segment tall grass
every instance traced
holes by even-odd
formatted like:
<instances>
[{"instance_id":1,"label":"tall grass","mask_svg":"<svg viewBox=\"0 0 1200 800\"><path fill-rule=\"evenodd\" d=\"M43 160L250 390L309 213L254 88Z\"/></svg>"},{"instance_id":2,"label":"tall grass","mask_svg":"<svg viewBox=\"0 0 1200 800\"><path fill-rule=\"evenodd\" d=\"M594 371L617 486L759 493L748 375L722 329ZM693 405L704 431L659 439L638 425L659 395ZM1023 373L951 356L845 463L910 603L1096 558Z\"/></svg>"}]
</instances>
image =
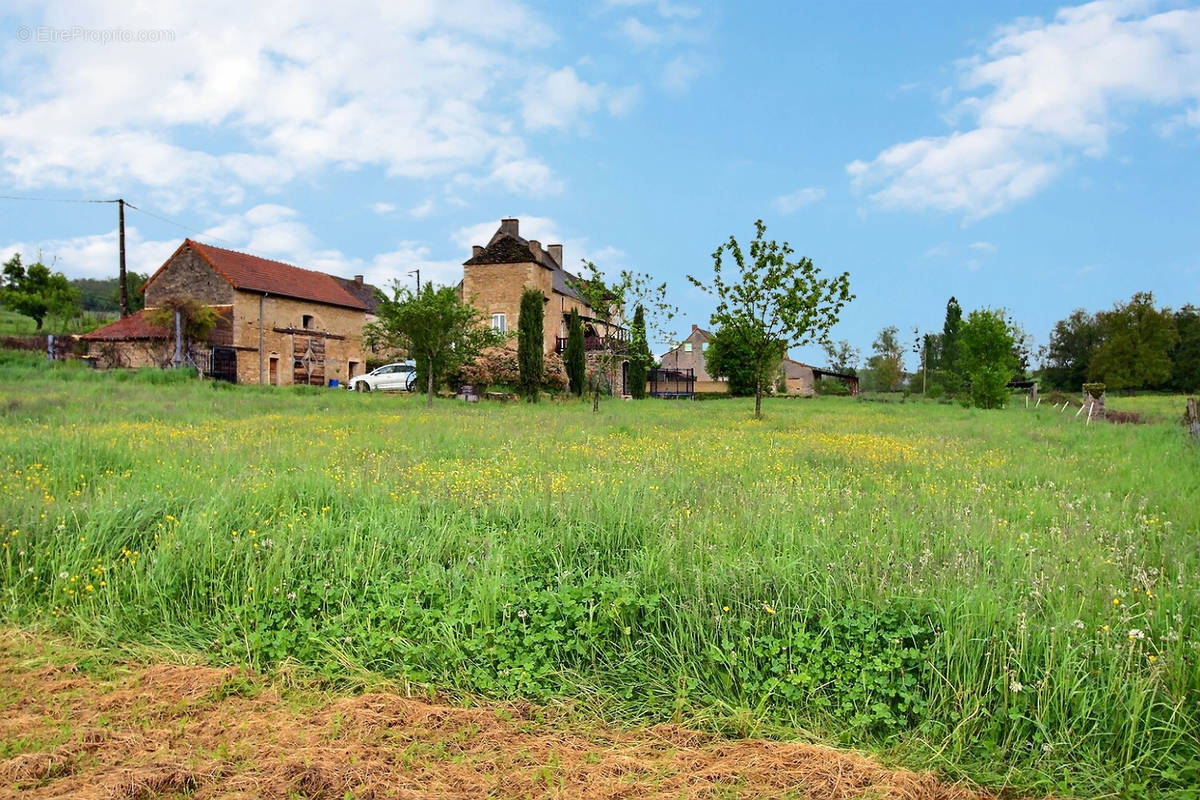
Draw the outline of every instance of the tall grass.
<instances>
[{"instance_id":1,"label":"tall grass","mask_svg":"<svg viewBox=\"0 0 1200 800\"><path fill-rule=\"evenodd\" d=\"M1086 794L1187 793L1200 779L1200 640L1196 570L1200 563L1200 455L1173 424L1089 425L1049 407L982 412L944 405L859 403L849 398L767 401L765 422L752 422L746 402L609 402L594 416L586 404L438 404L430 412L408 397L184 383L0 362L0 514L6 538L0 560L0 614L11 623L59 628L102 642L157 641L263 667L294 658L335 679L351 665L446 690L569 701L615 719L670 719L736 734L800 735L865 748L912 766L932 766L985 784Z\"/></svg>"}]
</instances>

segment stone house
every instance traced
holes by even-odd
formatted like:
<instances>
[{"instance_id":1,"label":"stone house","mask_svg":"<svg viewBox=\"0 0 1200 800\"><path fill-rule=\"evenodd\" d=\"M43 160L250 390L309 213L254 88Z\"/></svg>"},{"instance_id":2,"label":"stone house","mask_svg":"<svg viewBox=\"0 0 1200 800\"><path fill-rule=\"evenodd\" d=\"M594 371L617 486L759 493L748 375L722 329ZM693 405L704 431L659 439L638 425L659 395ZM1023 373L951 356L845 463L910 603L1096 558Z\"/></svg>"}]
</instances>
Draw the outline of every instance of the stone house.
<instances>
[{"instance_id":1,"label":"stone house","mask_svg":"<svg viewBox=\"0 0 1200 800\"><path fill-rule=\"evenodd\" d=\"M572 286L581 280L563 268L563 249L561 244L549 244L544 247L538 240L527 240L519 235L519 219L505 218L486 245L473 245L471 257L463 263L463 278L459 286L460 296L482 310L488 323L500 331L511 332L518 330L521 295L528 288L537 288L544 296L544 353L561 355L565 350L570 312L576 310L583 320L585 332L585 349L590 355L602 352L607 347L628 342L628 332L621 326L607 323ZM617 373L609 377L616 393L627 394L627 362L621 361Z\"/></svg>"},{"instance_id":2,"label":"stone house","mask_svg":"<svg viewBox=\"0 0 1200 800\"><path fill-rule=\"evenodd\" d=\"M727 379L713 377L707 370L705 356L712 333L693 324L691 333L678 345L660 357L662 369L677 370L691 369L695 378L695 393L719 393L729 391ZM841 380L847 384L852 394L857 394L858 381L856 377L833 372L802 363L785 356L780 364L787 395L812 396L815 392L815 381L823 377L831 377Z\"/></svg>"},{"instance_id":3,"label":"stone house","mask_svg":"<svg viewBox=\"0 0 1200 800\"><path fill-rule=\"evenodd\" d=\"M669 370L684 370L691 369L695 380L694 391L698 393L720 393L729 391L727 380L714 377L709 374L706 368L705 356L712 333L693 324L689 335L676 346L660 357L661 368Z\"/></svg>"},{"instance_id":4,"label":"stone house","mask_svg":"<svg viewBox=\"0 0 1200 800\"><path fill-rule=\"evenodd\" d=\"M183 297L217 309L219 322L208 342L193 344L192 359L204 373L241 383L280 385L300 384L325 385L331 380L345 381L364 371L363 327L374 308L374 289L359 276L347 279L186 239L143 286L147 309L86 335L90 356L97 359L98 366L132 366L163 365L162 333L149 322L150 311ZM173 341L168 347L167 364L173 355Z\"/></svg>"}]
</instances>

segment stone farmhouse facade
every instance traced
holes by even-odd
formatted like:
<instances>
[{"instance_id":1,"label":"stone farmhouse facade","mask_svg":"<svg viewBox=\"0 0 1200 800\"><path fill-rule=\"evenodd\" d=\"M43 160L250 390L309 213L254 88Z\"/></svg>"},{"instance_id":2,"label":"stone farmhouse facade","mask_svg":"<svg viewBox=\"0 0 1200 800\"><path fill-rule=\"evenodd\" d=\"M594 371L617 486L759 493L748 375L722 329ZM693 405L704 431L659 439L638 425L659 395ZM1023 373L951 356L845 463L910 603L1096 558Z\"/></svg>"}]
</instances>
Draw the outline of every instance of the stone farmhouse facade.
<instances>
[{"instance_id":1,"label":"stone farmhouse facade","mask_svg":"<svg viewBox=\"0 0 1200 800\"><path fill-rule=\"evenodd\" d=\"M365 284L361 275L348 279L186 239L143 286L147 309L83 336L98 366L166 366L174 357L173 332L152 325L152 311L183 297L213 308L218 312L218 325L206 342L191 343L191 361L206 374L240 383L272 385L325 385L332 380L344 381L366 370L362 331L375 307L375 287Z\"/></svg>"},{"instance_id":2,"label":"stone farmhouse facade","mask_svg":"<svg viewBox=\"0 0 1200 800\"><path fill-rule=\"evenodd\" d=\"M575 309L583 320L585 332L585 350L591 355L603 351L605 347L628 342L628 332L620 326L606 322L574 287L581 279L563 268L563 249L561 244L542 245L539 241L520 237L518 218L505 218L487 244L472 246L472 256L463 263L463 278L459 286L460 296L483 312L486 321L498 330L512 333L518 329L522 293L528 288L540 290L544 299L544 353L561 355L565 349L570 313ZM618 367L619 372L609 377L615 393L627 394L627 362L622 361Z\"/></svg>"}]
</instances>

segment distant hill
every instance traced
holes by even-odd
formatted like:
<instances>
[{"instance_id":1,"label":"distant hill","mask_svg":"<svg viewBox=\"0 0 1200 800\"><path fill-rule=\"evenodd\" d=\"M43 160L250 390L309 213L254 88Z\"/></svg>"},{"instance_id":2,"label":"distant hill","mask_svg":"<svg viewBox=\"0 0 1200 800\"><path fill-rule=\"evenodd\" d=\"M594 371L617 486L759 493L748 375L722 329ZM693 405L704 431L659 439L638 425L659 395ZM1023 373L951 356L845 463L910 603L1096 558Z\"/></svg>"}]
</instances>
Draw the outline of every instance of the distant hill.
<instances>
[{"instance_id":1,"label":"distant hill","mask_svg":"<svg viewBox=\"0 0 1200 800\"><path fill-rule=\"evenodd\" d=\"M105 279L79 278L71 280L71 284L79 291L81 306L84 311L108 311L115 312L119 310L118 289L120 280L116 277ZM131 312L139 310L144 306L144 299L138 289L149 277L131 271L127 276L129 309Z\"/></svg>"}]
</instances>

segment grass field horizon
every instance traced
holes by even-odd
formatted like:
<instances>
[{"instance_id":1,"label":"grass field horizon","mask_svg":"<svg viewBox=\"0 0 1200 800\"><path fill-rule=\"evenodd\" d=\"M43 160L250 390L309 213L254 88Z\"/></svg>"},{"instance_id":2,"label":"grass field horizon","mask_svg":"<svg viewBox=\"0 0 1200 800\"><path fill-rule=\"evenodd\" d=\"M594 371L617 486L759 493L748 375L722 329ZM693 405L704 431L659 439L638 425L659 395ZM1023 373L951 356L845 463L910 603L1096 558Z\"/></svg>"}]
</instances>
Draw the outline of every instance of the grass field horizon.
<instances>
[{"instance_id":1,"label":"grass field horizon","mask_svg":"<svg viewBox=\"0 0 1200 800\"><path fill-rule=\"evenodd\" d=\"M1200 453L1180 428L1181 397L1109 398L1109 408L1143 413L1148 425L1087 424L1048 405L989 412L927 402L869 403L847 398L769 399L763 422L750 419L753 402L604 402L598 415L585 403L420 405L418 398L315 389L277 390L180 380L170 373L120 374L43 367L15 355L0 365L0 518L5 526L0 568L0 620L101 644L148 643L200 652L215 663L271 668L295 662L329 680L359 670L454 694L566 703L612 721L671 721L728 734L799 738L868 750L896 763L996 787L1082 795L1193 794L1200 779L1200 602L1195 575L1200 562Z\"/></svg>"}]
</instances>

